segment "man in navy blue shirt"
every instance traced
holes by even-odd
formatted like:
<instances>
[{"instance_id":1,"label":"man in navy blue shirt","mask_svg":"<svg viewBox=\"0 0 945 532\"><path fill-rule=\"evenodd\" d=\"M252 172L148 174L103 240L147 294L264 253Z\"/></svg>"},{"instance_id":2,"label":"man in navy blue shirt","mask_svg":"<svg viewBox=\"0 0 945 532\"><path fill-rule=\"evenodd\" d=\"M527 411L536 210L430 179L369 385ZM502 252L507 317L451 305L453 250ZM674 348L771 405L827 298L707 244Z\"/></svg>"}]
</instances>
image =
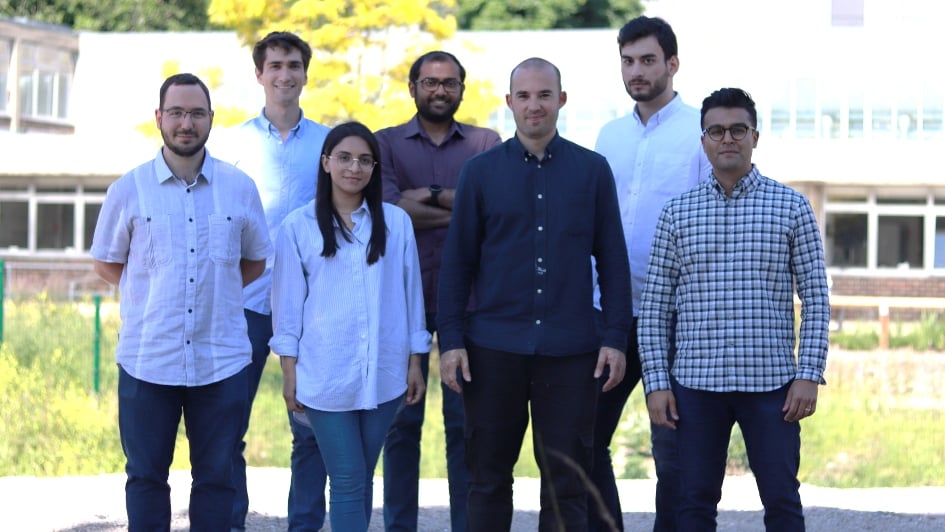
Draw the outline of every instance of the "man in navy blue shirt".
<instances>
[{"instance_id":1,"label":"man in navy blue shirt","mask_svg":"<svg viewBox=\"0 0 945 532\"><path fill-rule=\"evenodd\" d=\"M604 157L557 136L557 114L566 101L557 67L541 58L530 58L513 69L506 101L516 120L516 136L467 162L461 173L441 267L437 317L443 382L463 395L466 412L466 459L471 475L467 506L469 531L509 530L511 525L513 470L531 413L536 460L542 475L540 529L584 529L587 522L587 490L582 480L590 466L594 416L598 390L609 391L624 377L625 351L631 317L631 299L628 260L612 173ZM596 332L593 302L592 257L597 261L604 325L602 337ZM603 387L596 382L606 367L611 371ZM476 302L475 310L466 314L471 289Z\"/></svg>"}]
</instances>

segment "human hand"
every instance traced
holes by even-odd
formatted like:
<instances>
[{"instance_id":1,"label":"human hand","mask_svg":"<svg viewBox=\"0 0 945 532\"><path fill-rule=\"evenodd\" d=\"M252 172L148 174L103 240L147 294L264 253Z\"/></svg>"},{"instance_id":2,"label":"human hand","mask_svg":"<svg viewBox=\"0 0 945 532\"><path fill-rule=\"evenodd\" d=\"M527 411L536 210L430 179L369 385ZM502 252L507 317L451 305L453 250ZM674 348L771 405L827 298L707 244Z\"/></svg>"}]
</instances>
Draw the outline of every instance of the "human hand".
<instances>
[{"instance_id":1,"label":"human hand","mask_svg":"<svg viewBox=\"0 0 945 532\"><path fill-rule=\"evenodd\" d=\"M462 373L463 380L467 382L471 382L471 375L468 362L468 357L466 349L453 349L440 354L440 374L442 382L451 389L458 393L462 393L462 385L457 379L457 369L459 368Z\"/></svg>"},{"instance_id":2,"label":"human hand","mask_svg":"<svg viewBox=\"0 0 945 532\"><path fill-rule=\"evenodd\" d=\"M609 347L601 347L599 353L597 364L594 373L594 379L600 378L603 373L604 367L608 366L610 370L608 379L600 390L606 392L612 389L623 380L626 368L626 358L624 353L616 349Z\"/></svg>"},{"instance_id":3,"label":"human hand","mask_svg":"<svg viewBox=\"0 0 945 532\"><path fill-rule=\"evenodd\" d=\"M409 362L407 378L407 391L404 402L408 405L413 405L419 403L425 393L426 385L420 365L420 356L411 356Z\"/></svg>"},{"instance_id":4,"label":"human hand","mask_svg":"<svg viewBox=\"0 0 945 532\"><path fill-rule=\"evenodd\" d=\"M816 410L816 406L818 390L818 383L809 380L797 379L790 385L782 411L785 412L784 421L791 422L797 421L803 418L812 416Z\"/></svg>"},{"instance_id":5,"label":"human hand","mask_svg":"<svg viewBox=\"0 0 945 532\"><path fill-rule=\"evenodd\" d=\"M674 395L671 390L658 390L647 395L646 400L649 415L651 420L654 424L676 430L676 423L679 419Z\"/></svg>"}]
</instances>

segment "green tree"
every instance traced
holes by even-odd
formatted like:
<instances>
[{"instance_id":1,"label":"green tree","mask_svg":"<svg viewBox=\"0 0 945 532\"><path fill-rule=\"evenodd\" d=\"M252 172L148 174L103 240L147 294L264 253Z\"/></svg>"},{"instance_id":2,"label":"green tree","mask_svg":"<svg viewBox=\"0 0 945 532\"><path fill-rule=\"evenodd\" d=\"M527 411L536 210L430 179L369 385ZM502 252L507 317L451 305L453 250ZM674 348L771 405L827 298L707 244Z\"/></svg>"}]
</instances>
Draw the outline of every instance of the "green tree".
<instances>
[{"instance_id":1,"label":"green tree","mask_svg":"<svg viewBox=\"0 0 945 532\"><path fill-rule=\"evenodd\" d=\"M407 89L408 70L413 60L425 51L440 47L442 42L456 31L455 0L213 0L208 8L211 22L237 31L244 43L250 46L271 31L293 31L313 47L313 57L308 72L308 84L300 102L306 116L316 121L330 125L357 119L373 129L404 122L416 111ZM460 121L482 124L500 101L489 86L471 79L467 83L464 101L457 116Z\"/></svg>"},{"instance_id":2,"label":"green tree","mask_svg":"<svg viewBox=\"0 0 945 532\"><path fill-rule=\"evenodd\" d=\"M459 4L457 17L460 28L475 30L502 30L619 27L632 18L642 14L644 10L640 0L458 0Z\"/></svg>"},{"instance_id":3,"label":"green tree","mask_svg":"<svg viewBox=\"0 0 945 532\"><path fill-rule=\"evenodd\" d=\"M76 30L107 31L164 31L201 30L208 29L208 18L207 9L209 0L7 0L0 4L0 15L8 17L21 17L37 21L66 26Z\"/></svg>"}]
</instances>

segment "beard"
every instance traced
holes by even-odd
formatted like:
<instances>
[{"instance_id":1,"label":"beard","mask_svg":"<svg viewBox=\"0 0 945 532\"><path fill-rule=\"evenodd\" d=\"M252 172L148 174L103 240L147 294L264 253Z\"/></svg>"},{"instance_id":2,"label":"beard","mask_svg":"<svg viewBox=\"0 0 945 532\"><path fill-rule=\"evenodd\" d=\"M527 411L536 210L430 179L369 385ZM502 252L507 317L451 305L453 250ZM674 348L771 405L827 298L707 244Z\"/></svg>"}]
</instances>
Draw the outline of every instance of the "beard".
<instances>
[{"instance_id":1,"label":"beard","mask_svg":"<svg viewBox=\"0 0 945 532\"><path fill-rule=\"evenodd\" d=\"M195 155L203 149L208 139L208 135L202 137L196 136L196 141L190 145L184 145L174 142L174 137L173 133L168 133L162 130L162 137L165 146L173 153L181 157L190 157Z\"/></svg>"},{"instance_id":2,"label":"beard","mask_svg":"<svg viewBox=\"0 0 945 532\"><path fill-rule=\"evenodd\" d=\"M634 92L631 88L630 84L626 84L625 87L627 92L634 101L641 102L649 102L661 95L667 89L669 76L668 73L661 77L651 81L647 91L639 92Z\"/></svg>"},{"instance_id":3,"label":"beard","mask_svg":"<svg viewBox=\"0 0 945 532\"><path fill-rule=\"evenodd\" d=\"M419 99L416 99L417 113L424 119L433 123L444 123L452 121L454 116L460 105L461 98L457 98L454 102L448 105L446 109L442 111L434 111L429 100L421 102ZM440 101L448 102L448 100L435 100Z\"/></svg>"}]
</instances>

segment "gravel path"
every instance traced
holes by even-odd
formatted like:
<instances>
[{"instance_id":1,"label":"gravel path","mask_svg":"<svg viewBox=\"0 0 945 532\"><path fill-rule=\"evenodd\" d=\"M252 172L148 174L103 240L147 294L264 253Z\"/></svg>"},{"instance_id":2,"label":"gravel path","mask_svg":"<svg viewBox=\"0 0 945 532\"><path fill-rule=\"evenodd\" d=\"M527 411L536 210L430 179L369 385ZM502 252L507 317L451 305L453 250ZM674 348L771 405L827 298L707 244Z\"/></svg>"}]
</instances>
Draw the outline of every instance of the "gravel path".
<instances>
[{"instance_id":1,"label":"gravel path","mask_svg":"<svg viewBox=\"0 0 945 532\"><path fill-rule=\"evenodd\" d=\"M68 531L81 532L126 530L122 473L102 476L46 478L24 477L0 477L0 529L27 532ZM889 532L945 531L945 487L911 488L835 489L803 485L801 491L809 531L866 531ZM248 529L252 531L284 531L287 527L285 505L289 476L288 470L277 468L250 468L248 473L251 499ZM752 476L726 478L718 522L720 531L763 531L762 513ZM652 530L654 480L620 480L619 485L627 532ZM420 488L421 504L420 531L443 531L448 529L448 491L445 479L423 479ZM521 478L516 480L514 531L537 530L538 479ZM173 471L171 477L174 530L187 530L186 511L190 479L188 471ZM383 531L379 506L381 481L375 483L375 510L370 531Z\"/></svg>"}]
</instances>

